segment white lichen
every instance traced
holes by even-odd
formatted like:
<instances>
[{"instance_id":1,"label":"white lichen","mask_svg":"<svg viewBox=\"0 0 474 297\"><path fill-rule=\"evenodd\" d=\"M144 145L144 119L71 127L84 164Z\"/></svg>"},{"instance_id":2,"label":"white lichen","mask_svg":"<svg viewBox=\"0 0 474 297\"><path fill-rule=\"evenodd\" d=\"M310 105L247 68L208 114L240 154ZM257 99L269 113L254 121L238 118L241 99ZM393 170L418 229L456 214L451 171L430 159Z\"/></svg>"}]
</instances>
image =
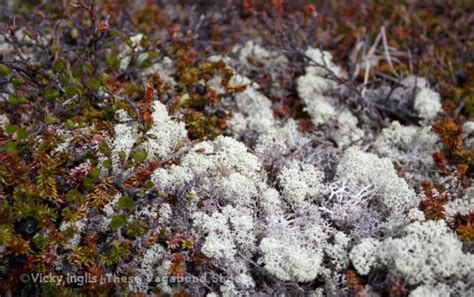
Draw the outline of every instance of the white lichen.
<instances>
[{"instance_id":1,"label":"white lichen","mask_svg":"<svg viewBox=\"0 0 474 297\"><path fill-rule=\"evenodd\" d=\"M10 123L8 117L4 114L0 114L0 127L1 129L5 129L6 126Z\"/></svg>"},{"instance_id":2,"label":"white lichen","mask_svg":"<svg viewBox=\"0 0 474 297\"><path fill-rule=\"evenodd\" d=\"M211 216L200 212L193 214L193 227L197 236L206 234L202 248L203 254L210 258L222 261L226 259L229 261L233 259L238 250L247 254L255 249L255 228L251 212L241 208L237 209L231 206L227 206L220 212L213 212Z\"/></svg>"},{"instance_id":3,"label":"white lichen","mask_svg":"<svg viewBox=\"0 0 474 297\"><path fill-rule=\"evenodd\" d=\"M332 62L332 55L329 53L318 49L308 48L305 53L309 60L308 65L305 69L305 75L301 76L297 79L297 89L299 97L302 99L306 106L305 109L309 114L314 124L318 126L324 124L336 115L337 100L335 98L325 95L329 90L336 88L337 84L334 80L335 77L339 77L343 75L343 70Z\"/></svg>"},{"instance_id":4,"label":"white lichen","mask_svg":"<svg viewBox=\"0 0 474 297\"><path fill-rule=\"evenodd\" d=\"M118 123L114 127L114 131L115 133L113 141L111 145L112 164L115 171L119 171L123 166L124 158L121 161L120 154L124 154L126 159L129 155L134 144L139 135L137 130L138 126L136 122L130 121L130 117L122 110L117 111Z\"/></svg>"},{"instance_id":5,"label":"white lichen","mask_svg":"<svg viewBox=\"0 0 474 297\"><path fill-rule=\"evenodd\" d=\"M380 243L376 251L377 261L402 276L407 283L411 285L420 284L426 284L431 285L439 283L449 278L468 279L472 279L474 268L474 255L464 253L462 249L462 243L457 237L446 225L445 221L429 221L425 222L415 222L407 226L404 230L404 236L400 238L390 238Z\"/></svg>"},{"instance_id":6,"label":"white lichen","mask_svg":"<svg viewBox=\"0 0 474 297\"><path fill-rule=\"evenodd\" d=\"M367 275L376 263L376 252L377 248L380 243L378 240L371 238L365 238L351 250L349 254L349 257L353 265L357 272L361 275Z\"/></svg>"},{"instance_id":7,"label":"white lichen","mask_svg":"<svg viewBox=\"0 0 474 297\"><path fill-rule=\"evenodd\" d=\"M263 158L270 157L278 158L290 154L290 153L302 148L311 141L309 138L298 131L297 123L293 119L289 119L282 127L275 124L274 128L269 129L258 137L255 149L255 153Z\"/></svg>"},{"instance_id":8,"label":"white lichen","mask_svg":"<svg viewBox=\"0 0 474 297\"><path fill-rule=\"evenodd\" d=\"M322 271L323 250L328 247L327 240L328 234L323 222L319 217L317 210L309 204L296 210L295 218L287 218L277 215L273 215L269 220L266 233L268 235L259 243L259 248L263 256L258 261L266 270L279 279L284 281L307 282L314 280Z\"/></svg>"},{"instance_id":9,"label":"white lichen","mask_svg":"<svg viewBox=\"0 0 474 297\"><path fill-rule=\"evenodd\" d=\"M286 57L273 52L266 49L257 42L253 40L249 40L242 46L237 46L233 48L233 52L239 52L239 60L240 64L248 66L252 65L259 65L268 66L281 64L287 62Z\"/></svg>"},{"instance_id":10,"label":"white lichen","mask_svg":"<svg viewBox=\"0 0 474 297\"><path fill-rule=\"evenodd\" d=\"M336 131L332 136L332 137L339 147L345 147L353 145L360 141L364 138L365 134L363 130L358 127L358 119L348 110L344 110L338 114L336 121L338 129Z\"/></svg>"},{"instance_id":11,"label":"white lichen","mask_svg":"<svg viewBox=\"0 0 474 297\"><path fill-rule=\"evenodd\" d=\"M310 74L303 75L297 79L297 88L298 94L305 104L306 105L304 109L311 117L312 122L317 126L321 125L327 122L336 115L336 99L332 97L324 95L324 93L335 87L335 83L328 79Z\"/></svg>"},{"instance_id":12,"label":"white lichen","mask_svg":"<svg viewBox=\"0 0 474 297\"><path fill-rule=\"evenodd\" d=\"M187 133L184 123L172 120L168 113L165 105L158 101L155 101L153 105L154 112L152 113L153 123L150 129L146 132L147 140L140 147L146 150L149 159L157 159L165 157L175 150L180 145L182 145L187 142Z\"/></svg>"},{"instance_id":13,"label":"white lichen","mask_svg":"<svg viewBox=\"0 0 474 297\"><path fill-rule=\"evenodd\" d=\"M432 132L430 127L403 126L397 121L393 121L389 127L383 129L373 144L373 148L376 153L381 156L390 158L391 160L400 164L405 164L411 162L419 162L428 165L433 165L431 154L434 151L438 150L440 148L438 136Z\"/></svg>"},{"instance_id":14,"label":"white lichen","mask_svg":"<svg viewBox=\"0 0 474 297\"><path fill-rule=\"evenodd\" d=\"M466 215L470 213L470 212L474 212L474 187L472 186L468 188L467 188L463 197L460 197L456 199L448 201L448 202L445 206L445 213L448 218L452 218L457 214Z\"/></svg>"},{"instance_id":15,"label":"white lichen","mask_svg":"<svg viewBox=\"0 0 474 297\"><path fill-rule=\"evenodd\" d=\"M438 114L442 112L441 99L440 94L427 87L420 87L415 96L414 103L414 108L418 113L420 117L426 120L431 120L437 116Z\"/></svg>"},{"instance_id":16,"label":"white lichen","mask_svg":"<svg viewBox=\"0 0 474 297\"><path fill-rule=\"evenodd\" d=\"M347 149L340 160L336 170L336 176L339 178L346 178L356 185L361 186L371 186L375 190L377 202L388 211L401 212L409 206L416 204L417 199L414 191L409 186L406 181L398 176L392 163L388 158L381 158L371 153L362 152L358 147L352 147Z\"/></svg>"},{"instance_id":17,"label":"white lichen","mask_svg":"<svg viewBox=\"0 0 474 297\"><path fill-rule=\"evenodd\" d=\"M246 146L228 137L219 136L213 141L208 141L202 142L194 146L182 159L180 165L173 165L168 169L160 168L153 173L152 179L155 184L163 189L173 190L188 185L195 189L199 193L209 193L217 185L225 183L225 179L234 174L239 174L248 179L257 181L261 164L256 157L248 152ZM235 203L242 204L250 203L250 201L246 201L249 197L244 195L235 197L229 199ZM231 179L245 182L247 181L234 175ZM195 181L194 185L191 181Z\"/></svg>"},{"instance_id":18,"label":"white lichen","mask_svg":"<svg viewBox=\"0 0 474 297\"><path fill-rule=\"evenodd\" d=\"M258 133L265 133L273 128L274 122L272 107L271 101L266 97L251 87L247 87L243 92L239 93L235 96L235 102L236 106L239 111L229 120L228 124L231 131L236 135L240 135L246 131L254 131Z\"/></svg>"},{"instance_id":19,"label":"white lichen","mask_svg":"<svg viewBox=\"0 0 474 297\"><path fill-rule=\"evenodd\" d=\"M293 161L288 162L281 172L278 177L280 187L282 188L282 193L285 200L290 206L297 206L306 201L312 201L317 199L322 187L322 181L325 175L313 165L309 164L300 163L294 160Z\"/></svg>"}]
</instances>

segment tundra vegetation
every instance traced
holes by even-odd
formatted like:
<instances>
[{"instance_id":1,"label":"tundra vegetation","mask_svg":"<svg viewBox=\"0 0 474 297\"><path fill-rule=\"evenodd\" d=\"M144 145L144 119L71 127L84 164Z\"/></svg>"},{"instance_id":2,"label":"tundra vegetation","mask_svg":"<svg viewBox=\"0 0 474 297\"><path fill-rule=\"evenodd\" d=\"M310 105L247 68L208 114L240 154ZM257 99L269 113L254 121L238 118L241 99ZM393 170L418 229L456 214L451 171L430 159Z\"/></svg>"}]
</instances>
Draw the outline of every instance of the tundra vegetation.
<instances>
[{"instance_id":1,"label":"tundra vegetation","mask_svg":"<svg viewBox=\"0 0 474 297\"><path fill-rule=\"evenodd\" d=\"M474 3L470 1L309 1L260 0L224 1L135 1L127 0L21 1L9 0L1 2L0 47L0 296L471 296L474 291L474 96Z\"/></svg>"}]
</instances>

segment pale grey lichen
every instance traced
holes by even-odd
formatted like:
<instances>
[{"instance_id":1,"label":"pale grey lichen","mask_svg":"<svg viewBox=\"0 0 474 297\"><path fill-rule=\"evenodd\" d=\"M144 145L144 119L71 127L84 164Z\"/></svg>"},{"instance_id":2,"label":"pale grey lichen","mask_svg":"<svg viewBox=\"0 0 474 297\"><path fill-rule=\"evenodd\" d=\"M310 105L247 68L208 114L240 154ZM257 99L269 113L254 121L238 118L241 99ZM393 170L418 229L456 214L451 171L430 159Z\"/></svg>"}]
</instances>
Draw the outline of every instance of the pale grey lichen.
<instances>
[{"instance_id":1,"label":"pale grey lichen","mask_svg":"<svg viewBox=\"0 0 474 297\"><path fill-rule=\"evenodd\" d=\"M259 247L264 256L259 260L265 269L278 278L285 281L307 282L316 278L322 264L322 249L325 236L322 230L316 225L307 225L303 231L294 230L285 220L279 223L280 232L274 232L269 236L265 237L260 243Z\"/></svg>"},{"instance_id":2,"label":"pale grey lichen","mask_svg":"<svg viewBox=\"0 0 474 297\"><path fill-rule=\"evenodd\" d=\"M392 162L386 158L381 158L371 153L362 152L358 147L349 147L345 152L340 160L336 170L336 176L341 179L342 177L348 179L350 183L361 186L372 186L377 196L377 202L388 211L393 212L399 212L416 203L417 199L414 190L410 188L406 181L398 176Z\"/></svg>"},{"instance_id":3,"label":"pale grey lichen","mask_svg":"<svg viewBox=\"0 0 474 297\"><path fill-rule=\"evenodd\" d=\"M448 201L444 207L446 216L449 218L453 218L456 214L466 215L470 213L470 212L474 212L474 187L472 186L468 188L467 188L465 192L464 196L457 199Z\"/></svg>"},{"instance_id":4,"label":"pale grey lichen","mask_svg":"<svg viewBox=\"0 0 474 297\"><path fill-rule=\"evenodd\" d=\"M430 120L434 118L442 111L441 100L440 94L428 88L421 88L417 93L415 97L414 106L415 109L423 119Z\"/></svg>"},{"instance_id":5,"label":"pale grey lichen","mask_svg":"<svg viewBox=\"0 0 474 297\"><path fill-rule=\"evenodd\" d=\"M0 127L1 129L5 129L8 124L10 123L8 117L4 114L0 114Z\"/></svg>"},{"instance_id":6,"label":"pale grey lichen","mask_svg":"<svg viewBox=\"0 0 474 297\"><path fill-rule=\"evenodd\" d=\"M380 243L378 240L371 238L365 238L352 249L349 255L349 257L354 267L359 274L363 275L367 275L376 263L376 254L377 248Z\"/></svg>"},{"instance_id":7,"label":"pale grey lichen","mask_svg":"<svg viewBox=\"0 0 474 297\"><path fill-rule=\"evenodd\" d=\"M334 81L334 77L328 77L329 74L334 75L338 77L342 75L342 69L335 65L332 61L332 55L327 52L319 50L321 49L308 48L305 52L306 56L310 61L305 69L305 75L301 76L297 79L297 89L299 97L302 99L306 106L305 109L310 115L312 120L315 125L320 125L327 122L336 115L337 100L330 96L324 95L328 91L335 88L338 84Z\"/></svg>"},{"instance_id":8,"label":"pale grey lichen","mask_svg":"<svg viewBox=\"0 0 474 297\"><path fill-rule=\"evenodd\" d=\"M324 174L313 165L309 164L300 163L294 160L292 160L285 166L278 176L279 184L282 189L284 200L292 206L297 206L306 201L311 201L317 199L322 187L322 181L324 178Z\"/></svg>"},{"instance_id":9,"label":"pale grey lichen","mask_svg":"<svg viewBox=\"0 0 474 297\"><path fill-rule=\"evenodd\" d=\"M408 284L412 285L419 284L424 284L433 285L444 281L450 278L465 279L472 279L474 268L474 255L464 253L462 247L462 243L457 237L455 233L449 229L444 221L429 221L425 222L415 222L404 228L404 236L400 238L391 238L384 240L378 247L376 253L378 263L388 266L392 270L400 274Z\"/></svg>"},{"instance_id":10,"label":"pale grey lichen","mask_svg":"<svg viewBox=\"0 0 474 297\"><path fill-rule=\"evenodd\" d=\"M146 151L149 159L155 159L162 158L168 155L181 145L185 144L188 141L187 134L184 123L175 121L171 119L165 105L158 101L154 101L153 106L154 110L152 114L153 122L152 127L146 132L147 139L140 147Z\"/></svg>"}]
</instances>

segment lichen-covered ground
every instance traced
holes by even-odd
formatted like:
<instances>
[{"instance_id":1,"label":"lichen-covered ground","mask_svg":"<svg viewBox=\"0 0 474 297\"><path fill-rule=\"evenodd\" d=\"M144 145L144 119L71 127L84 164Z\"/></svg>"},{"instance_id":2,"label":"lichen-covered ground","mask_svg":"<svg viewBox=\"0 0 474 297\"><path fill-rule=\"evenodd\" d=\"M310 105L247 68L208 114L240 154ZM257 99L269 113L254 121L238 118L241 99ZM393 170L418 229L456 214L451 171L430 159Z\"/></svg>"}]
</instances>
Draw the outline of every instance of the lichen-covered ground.
<instances>
[{"instance_id":1,"label":"lichen-covered ground","mask_svg":"<svg viewBox=\"0 0 474 297\"><path fill-rule=\"evenodd\" d=\"M455 296L474 296L474 3L470 1L291 1L277 0L207 1L129 1L125 0L23 1L7 0L0 5L0 296Z\"/></svg>"}]
</instances>

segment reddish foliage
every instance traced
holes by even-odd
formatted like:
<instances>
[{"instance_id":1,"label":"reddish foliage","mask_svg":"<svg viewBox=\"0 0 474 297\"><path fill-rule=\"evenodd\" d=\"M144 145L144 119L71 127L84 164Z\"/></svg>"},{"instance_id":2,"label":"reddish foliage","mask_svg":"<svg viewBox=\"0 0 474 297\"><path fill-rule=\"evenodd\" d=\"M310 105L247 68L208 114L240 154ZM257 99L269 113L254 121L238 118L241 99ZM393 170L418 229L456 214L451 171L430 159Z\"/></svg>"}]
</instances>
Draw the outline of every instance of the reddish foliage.
<instances>
[{"instance_id":1,"label":"reddish foliage","mask_svg":"<svg viewBox=\"0 0 474 297\"><path fill-rule=\"evenodd\" d=\"M443 155L443 154L439 152L436 152L432 154L432 157L434 162L437 166L441 172L442 174L446 174L447 170L447 163L446 159Z\"/></svg>"},{"instance_id":2,"label":"reddish foliage","mask_svg":"<svg viewBox=\"0 0 474 297\"><path fill-rule=\"evenodd\" d=\"M108 22L104 20L103 20L101 21L100 21L97 28L100 33L104 33L108 31L109 27Z\"/></svg>"},{"instance_id":3,"label":"reddish foliage","mask_svg":"<svg viewBox=\"0 0 474 297\"><path fill-rule=\"evenodd\" d=\"M442 196L435 198L422 200L419 206L420 210L424 212L426 218L433 220L438 220L445 219L445 207L444 209L445 204L449 201L448 197L446 195L442 195Z\"/></svg>"},{"instance_id":4,"label":"reddish foliage","mask_svg":"<svg viewBox=\"0 0 474 297\"><path fill-rule=\"evenodd\" d=\"M83 181L85 178L93 168L93 166L89 163L82 163L74 168L70 171L69 176L67 182L72 185Z\"/></svg>"},{"instance_id":5,"label":"reddish foliage","mask_svg":"<svg viewBox=\"0 0 474 297\"><path fill-rule=\"evenodd\" d=\"M458 235L463 241L470 242L474 240L474 212L470 212L469 214L465 215L460 214L458 213L454 218L454 219L451 224L451 228L455 230Z\"/></svg>"},{"instance_id":6,"label":"reddish foliage","mask_svg":"<svg viewBox=\"0 0 474 297\"><path fill-rule=\"evenodd\" d=\"M469 166L466 164L459 164L457 168L456 175L460 177L462 177L466 175L469 169Z\"/></svg>"},{"instance_id":7,"label":"reddish foliage","mask_svg":"<svg viewBox=\"0 0 474 297\"><path fill-rule=\"evenodd\" d=\"M172 255L172 263L170 269L170 275L182 277L184 276L184 269L185 257L184 253L176 253Z\"/></svg>"},{"instance_id":8,"label":"reddish foliage","mask_svg":"<svg viewBox=\"0 0 474 297\"><path fill-rule=\"evenodd\" d=\"M153 119L149 111L150 106L154 98L155 90L152 85L153 84L147 83L145 87L145 91L144 100L139 105L139 109L142 117L145 122L152 123Z\"/></svg>"},{"instance_id":9,"label":"reddish foliage","mask_svg":"<svg viewBox=\"0 0 474 297\"><path fill-rule=\"evenodd\" d=\"M209 101L213 104L215 104L219 102L219 97L216 91L217 90L211 89L210 89L208 93L208 97Z\"/></svg>"},{"instance_id":10,"label":"reddish foliage","mask_svg":"<svg viewBox=\"0 0 474 297\"><path fill-rule=\"evenodd\" d=\"M433 196L432 185L430 181L426 180L421 183L423 184L421 184L424 191L424 193L428 198L432 198Z\"/></svg>"},{"instance_id":11,"label":"reddish foliage","mask_svg":"<svg viewBox=\"0 0 474 297\"><path fill-rule=\"evenodd\" d=\"M256 2L256 0L242 0L242 6L243 10L246 14L250 14L253 10L255 6Z\"/></svg>"},{"instance_id":12,"label":"reddish foliage","mask_svg":"<svg viewBox=\"0 0 474 297\"><path fill-rule=\"evenodd\" d=\"M406 289L401 281L398 280L391 283L390 284L390 289L389 291L390 295L388 296L394 296L392 297L399 296L406 296Z\"/></svg>"},{"instance_id":13,"label":"reddish foliage","mask_svg":"<svg viewBox=\"0 0 474 297\"><path fill-rule=\"evenodd\" d=\"M102 273L101 269L99 267L95 266L92 266L88 268L88 272L90 275L91 279L99 279ZM98 288L99 286L99 282L89 282L87 285L89 290L94 290Z\"/></svg>"},{"instance_id":14,"label":"reddish foliage","mask_svg":"<svg viewBox=\"0 0 474 297\"><path fill-rule=\"evenodd\" d=\"M357 275L355 271L349 269L346 273L347 283L347 287L353 292L355 296L360 297L365 297L366 295L364 292L364 287L361 282L360 278Z\"/></svg>"},{"instance_id":15,"label":"reddish foliage","mask_svg":"<svg viewBox=\"0 0 474 297\"><path fill-rule=\"evenodd\" d=\"M314 5L310 4L306 4L304 7L304 11L305 17L309 18L313 16L315 12L315 8Z\"/></svg>"},{"instance_id":16,"label":"reddish foliage","mask_svg":"<svg viewBox=\"0 0 474 297\"><path fill-rule=\"evenodd\" d=\"M395 29L395 34L396 34L398 38L402 39L406 39L409 35L409 33L407 29L403 27L400 27L400 26Z\"/></svg>"},{"instance_id":17,"label":"reddish foliage","mask_svg":"<svg viewBox=\"0 0 474 297\"><path fill-rule=\"evenodd\" d=\"M439 135L444 146L444 149L447 155L449 156L456 151L461 150L462 140L461 136L463 132L463 127L456 124L452 118L449 117L444 119L440 120L433 124L432 130Z\"/></svg>"},{"instance_id":18,"label":"reddish foliage","mask_svg":"<svg viewBox=\"0 0 474 297\"><path fill-rule=\"evenodd\" d=\"M178 35L180 28L179 24L174 24L170 26L168 31L169 37L172 40L176 39Z\"/></svg>"},{"instance_id":19,"label":"reddish foliage","mask_svg":"<svg viewBox=\"0 0 474 297\"><path fill-rule=\"evenodd\" d=\"M280 17L283 16L284 12L284 0L271 0L272 6L274 6L275 7L277 12Z\"/></svg>"},{"instance_id":20,"label":"reddish foliage","mask_svg":"<svg viewBox=\"0 0 474 297\"><path fill-rule=\"evenodd\" d=\"M160 161L150 161L145 168L144 168L140 170L132 177L125 182L125 187L130 188L137 187L141 185L150 179L151 174L158 168L162 165Z\"/></svg>"}]
</instances>

